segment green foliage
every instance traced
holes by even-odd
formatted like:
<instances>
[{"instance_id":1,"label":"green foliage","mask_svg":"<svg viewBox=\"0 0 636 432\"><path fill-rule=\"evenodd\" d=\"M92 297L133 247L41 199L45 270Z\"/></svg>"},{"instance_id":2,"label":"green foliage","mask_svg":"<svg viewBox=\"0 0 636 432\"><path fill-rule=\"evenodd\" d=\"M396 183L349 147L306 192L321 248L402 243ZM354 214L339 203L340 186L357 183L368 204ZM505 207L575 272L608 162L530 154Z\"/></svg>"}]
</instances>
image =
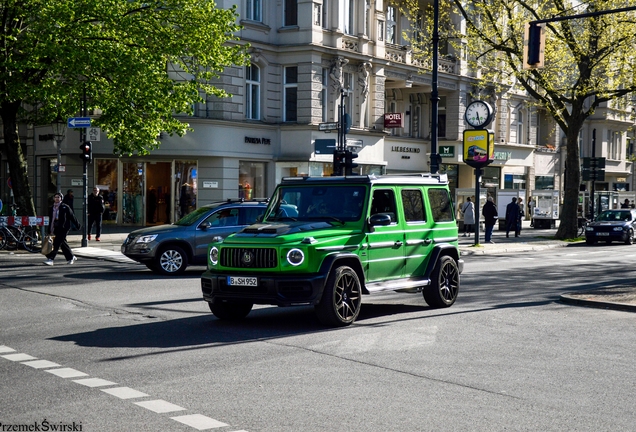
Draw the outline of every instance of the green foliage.
<instances>
[{"instance_id":1,"label":"green foliage","mask_svg":"<svg viewBox=\"0 0 636 432\"><path fill-rule=\"evenodd\" d=\"M210 84L227 66L247 64L246 45L238 44L235 35L238 30L236 9L217 9L213 1L201 0L122 1L117 0L23 0L19 1L4 1L0 8L2 23L0 36L3 48L0 54L0 99L3 123L10 123L10 112L5 116L6 107L16 103L22 108L15 119L44 125L59 116L65 118L79 114L82 95L87 94L89 110L99 109L103 114L93 122L114 140L116 154L144 154L158 146L157 138L161 132L183 135L189 126L175 118L174 114L192 112L192 104L207 94L223 97L226 93Z\"/></svg>"}]
</instances>

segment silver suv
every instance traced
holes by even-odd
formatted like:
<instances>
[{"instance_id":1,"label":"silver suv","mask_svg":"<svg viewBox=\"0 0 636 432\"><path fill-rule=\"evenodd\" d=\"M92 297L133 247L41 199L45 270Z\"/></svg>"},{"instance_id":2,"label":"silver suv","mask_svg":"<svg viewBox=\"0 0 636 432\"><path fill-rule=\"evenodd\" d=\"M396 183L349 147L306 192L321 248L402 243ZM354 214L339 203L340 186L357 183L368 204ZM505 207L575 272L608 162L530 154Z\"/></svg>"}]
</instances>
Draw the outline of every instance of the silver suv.
<instances>
[{"instance_id":1,"label":"silver suv","mask_svg":"<svg viewBox=\"0 0 636 432\"><path fill-rule=\"evenodd\" d=\"M255 222L264 212L267 206L267 199L250 201L232 200L210 204L197 209L173 224L148 227L133 231L127 237L121 247L121 252L130 259L143 263L150 269L162 275L175 275L183 273L188 265L206 265L208 245L214 240L224 238Z\"/></svg>"}]
</instances>

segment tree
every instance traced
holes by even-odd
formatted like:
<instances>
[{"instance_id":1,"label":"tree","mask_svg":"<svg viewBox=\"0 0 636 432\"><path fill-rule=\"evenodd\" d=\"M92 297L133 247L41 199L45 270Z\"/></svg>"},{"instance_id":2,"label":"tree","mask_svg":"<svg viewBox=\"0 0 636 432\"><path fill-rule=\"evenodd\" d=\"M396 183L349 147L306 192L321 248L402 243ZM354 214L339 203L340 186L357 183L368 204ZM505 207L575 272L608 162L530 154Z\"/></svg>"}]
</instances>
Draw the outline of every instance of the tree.
<instances>
[{"instance_id":1,"label":"tree","mask_svg":"<svg viewBox=\"0 0 636 432\"><path fill-rule=\"evenodd\" d=\"M627 2L620 0L585 0L581 2L568 2L561 0L491 0L483 2L465 2L461 0L440 0L440 11L455 10L465 21L465 31L460 32L462 25L452 25L452 16L446 12L441 17L442 38L447 38L459 49L465 49L472 67L478 74L483 85L521 87L553 118L566 136L566 167L564 199L560 224L556 237L562 239L577 237L578 198L581 175L580 168L579 133L585 120L606 103L619 110L627 108L627 97L636 93L636 62L634 51L636 44L636 12L632 11L546 23L545 67L524 70L523 63L525 25L532 21L625 7ZM431 7L422 8L416 0L404 0L402 9L413 18L422 10L427 13L430 35ZM429 43L430 39L420 37L413 39ZM430 47L421 46L420 52L425 53Z\"/></svg>"},{"instance_id":2,"label":"tree","mask_svg":"<svg viewBox=\"0 0 636 432\"><path fill-rule=\"evenodd\" d=\"M2 48L0 56L0 109L5 145L14 193L22 214L36 214L26 169L27 165L18 132L18 124L47 124L57 118L67 118L79 113L83 93L88 96L87 109L101 111L101 116L92 122L103 129L114 142L116 154L145 154L159 146L158 136L162 132L183 135L189 126L175 118L174 113L191 114L193 103L201 100L206 93L223 98L227 93L211 84L227 66L247 64L247 46L236 43L238 29L236 8L218 10L212 0L111 1L95 0L4 0L0 5L0 40Z\"/></svg>"}]
</instances>

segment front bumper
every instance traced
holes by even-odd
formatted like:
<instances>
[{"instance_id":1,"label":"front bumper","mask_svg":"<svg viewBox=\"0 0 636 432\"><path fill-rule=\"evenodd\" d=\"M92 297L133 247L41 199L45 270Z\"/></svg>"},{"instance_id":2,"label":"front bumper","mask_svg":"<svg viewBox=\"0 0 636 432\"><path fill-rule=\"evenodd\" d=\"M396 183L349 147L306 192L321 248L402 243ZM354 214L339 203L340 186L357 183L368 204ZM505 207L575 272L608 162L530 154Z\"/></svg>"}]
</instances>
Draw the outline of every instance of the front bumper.
<instances>
[{"instance_id":1,"label":"front bumper","mask_svg":"<svg viewBox=\"0 0 636 432\"><path fill-rule=\"evenodd\" d=\"M214 299L247 301L257 304L265 304L281 306L306 305L315 305L320 301L326 280L326 276L322 274L281 276L270 274L249 274L258 278L258 285L253 287L247 286L228 286L227 281L227 274L212 273L208 270L201 277L201 287L204 300L211 303Z\"/></svg>"}]
</instances>

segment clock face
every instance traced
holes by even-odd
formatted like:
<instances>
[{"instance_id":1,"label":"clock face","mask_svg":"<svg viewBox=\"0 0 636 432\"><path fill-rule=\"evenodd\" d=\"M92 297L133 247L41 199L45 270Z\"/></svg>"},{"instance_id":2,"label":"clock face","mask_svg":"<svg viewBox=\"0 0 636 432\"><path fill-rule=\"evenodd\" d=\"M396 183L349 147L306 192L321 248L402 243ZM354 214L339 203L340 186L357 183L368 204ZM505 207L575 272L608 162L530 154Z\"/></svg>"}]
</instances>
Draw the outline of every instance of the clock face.
<instances>
[{"instance_id":1,"label":"clock face","mask_svg":"<svg viewBox=\"0 0 636 432\"><path fill-rule=\"evenodd\" d=\"M492 109L489 104L483 101L474 101L468 105L465 114L465 119L468 124L473 127L477 128L482 127L488 124L492 121Z\"/></svg>"}]
</instances>

